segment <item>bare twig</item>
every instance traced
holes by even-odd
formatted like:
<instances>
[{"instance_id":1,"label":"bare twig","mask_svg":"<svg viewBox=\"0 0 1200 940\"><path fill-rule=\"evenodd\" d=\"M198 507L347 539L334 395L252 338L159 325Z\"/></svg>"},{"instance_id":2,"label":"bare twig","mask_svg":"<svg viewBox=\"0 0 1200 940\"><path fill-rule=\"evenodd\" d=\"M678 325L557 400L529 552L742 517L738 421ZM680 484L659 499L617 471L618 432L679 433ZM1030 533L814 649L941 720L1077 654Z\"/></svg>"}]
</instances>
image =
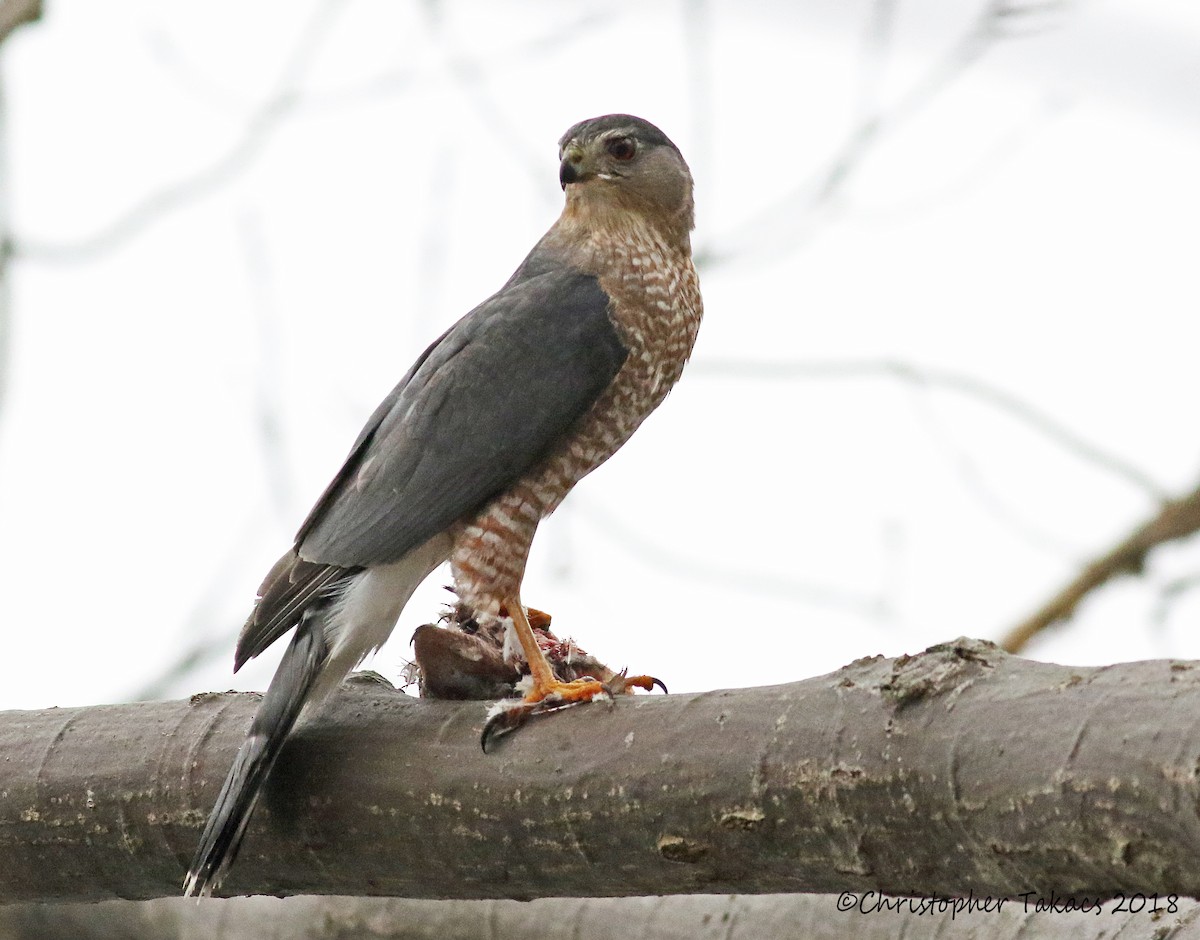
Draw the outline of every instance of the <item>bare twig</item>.
<instances>
[{"instance_id":1,"label":"bare twig","mask_svg":"<svg viewBox=\"0 0 1200 940\"><path fill-rule=\"evenodd\" d=\"M424 188L427 195L424 205L423 233L417 250L416 267L412 280L413 285L414 309L407 322L413 348L419 349L441 330L434 329L443 298L443 292L447 279L452 241L451 216L445 209L452 201L459 170L457 149L449 140L439 140L436 144L438 151Z\"/></svg>"},{"instance_id":2,"label":"bare twig","mask_svg":"<svg viewBox=\"0 0 1200 940\"><path fill-rule=\"evenodd\" d=\"M254 110L258 102L255 92L238 84L224 84L219 77L227 74L222 70L208 71L194 61L175 39L170 31L151 22L143 30L144 44L148 55L160 69L164 77L172 81L178 90L204 103L207 107L238 116Z\"/></svg>"},{"instance_id":3,"label":"bare twig","mask_svg":"<svg viewBox=\"0 0 1200 940\"><path fill-rule=\"evenodd\" d=\"M552 26L544 33L519 40L511 45L497 46L470 58L464 77L485 82L496 74L518 67L527 67L530 62L550 54L560 52L564 44L575 40L583 31L593 28L611 18L612 14L592 11ZM408 92L416 80L424 77L424 69L403 65L382 70L374 75L332 87L311 90L297 107L306 114L340 109L347 106L386 98ZM515 153L528 157L531 152L522 143L515 147ZM539 188L545 184L544 176L538 175ZM501 142L512 144L511 137Z\"/></svg>"},{"instance_id":4,"label":"bare twig","mask_svg":"<svg viewBox=\"0 0 1200 940\"><path fill-rule=\"evenodd\" d=\"M893 201L885 206L868 208L858 205L854 211L856 219L869 221L902 217L911 218L920 213L926 213L956 201L976 190L988 177L1005 165L1052 122L1066 114L1072 103L1060 95L1045 95L1039 104L1001 135L990 148L971 162L954 168L953 175L943 175L931 189L922 192L906 194L902 199Z\"/></svg>"},{"instance_id":5,"label":"bare twig","mask_svg":"<svg viewBox=\"0 0 1200 940\"><path fill-rule=\"evenodd\" d=\"M1072 616L1081 601L1102 586L1121 575L1141 573L1149 552L1159 545L1191 535L1200 530L1200 485L1193 491L1179 499L1167 500L1153 518L1135 528L1129 535L1109 551L1087 564L1077 576L1033 615L1006 634L1001 645L1010 652L1020 651L1037 635L1051 626Z\"/></svg>"},{"instance_id":6,"label":"bare twig","mask_svg":"<svg viewBox=\"0 0 1200 940\"><path fill-rule=\"evenodd\" d=\"M225 614L229 597L229 584L236 583L238 573L246 570L255 533L261 530L263 522L260 518L249 518L238 533L231 533L228 552L212 567L198 599L187 613L173 643L177 650L174 660L150 681L143 680L130 697L132 701L153 701L178 693L184 679L199 669L218 659L226 659L232 664L232 649L242 622L230 623ZM247 596L246 603L248 613L250 600ZM214 624L225 624L214 630Z\"/></svg>"},{"instance_id":7,"label":"bare twig","mask_svg":"<svg viewBox=\"0 0 1200 940\"><path fill-rule=\"evenodd\" d=\"M24 24L37 21L42 16L43 8L42 0L3 0L0 4L0 42L4 41L16 28Z\"/></svg>"},{"instance_id":8,"label":"bare twig","mask_svg":"<svg viewBox=\"0 0 1200 940\"><path fill-rule=\"evenodd\" d=\"M198 200L232 181L245 171L263 151L281 122L295 110L300 100L299 87L321 47L331 33L331 22L346 0L325 0L315 10L281 72L276 89L248 121L234 145L206 167L148 195L113 220L83 238L61 243L41 242L23 236L14 243L14 253L18 258L48 262L77 262L94 260L120 247L171 211Z\"/></svg>"},{"instance_id":9,"label":"bare twig","mask_svg":"<svg viewBox=\"0 0 1200 940\"><path fill-rule=\"evenodd\" d=\"M1165 625L1171 606L1177 602L1183 596L1193 591L1200 590L1200 573L1193 573L1189 575L1172 579L1159 588L1156 602L1152 615L1152 620L1157 627Z\"/></svg>"},{"instance_id":10,"label":"bare twig","mask_svg":"<svg viewBox=\"0 0 1200 940\"><path fill-rule=\"evenodd\" d=\"M11 294L9 282L9 262L13 254L13 240L10 228L10 175L7 161L8 145L7 106L2 74L0 76L0 415L3 414L7 393L11 351ZM0 4L0 43L7 39L16 28L39 19L42 13L42 0L3 0Z\"/></svg>"},{"instance_id":11,"label":"bare twig","mask_svg":"<svg viewBox=\"0 0 1200 940\"><path fill-rule=\"evenodd\" d=\"M264 240L261 221L255 213L245 212L239 220L239 230L249 287L253 298L252 309L258 334L257 355L253 370L254 388L254 416L267 479L267 488L278 518L286 522L295 511L294 486L288 464L284 436L286 423L284 403L281 399L282 383L280 355L279 315L275 310L269 256Z\"/></svg>"},{"instance_id":12,"label":"bare twig","mask_svg":"<svg viewBox=\"0 0 1200 940\"><path fill-rule=\"evenodd\" d=\"M493 138L512 152L530 179L530 192L548 205L556 204L559 195L555 189L546 186L546 161L542 156L541 147L533 149L520 125L508 116L506 107L489 89L490 68L481 57L465 55L459 50L442 17L439 5L430 3L425 7L430 35L443 51L445 67L448 75L482 124L487 128ZM578 36L602 20L602 14L589 12L575 19L559 32L564 38ZM538 46L544 46L546 39L538 39Z\"/></svg>"},{"instance_id":13,"label":"bare twig","mask_svg":"<svg viewBox=\"0 0 1200 940\"><path fill-rule=\"evenodd\" d=\"M875 377L885 377L920 387L937 388L963 395L1005 412L1077 457L1141 490L1158 501L1167 497L1166 489L1147 474L1127 461L1089 441L1034 406L1010 393L970 375L949 370L915 365L901 360L887 359L812 361L786 361L718 360L697 360L689 368L689 375L764 381Z\"/></svg>"},{"instance_id":14,"label":"bare twig","mask_svg":"<svg viewBox=\"0 0 1200 940\"><path fill-rule=\"evenodd\" d=\"M890 38L894 4L888 0L878 0L872 6L866 39L860 91L856 101L857 118L828 163L797 189L779 199L771 208L750 219L715 245L697 253L697 264L706 268L733 261L762 261L774 259L806 239L834 206L835 198L880 140L900 129L989 51L999 41L1022 36L1011 26L1020 18L1064 6L1060 3L1021 3L1016 0L989 0L966 32L908 91L887 108L877 106L879 81Z\"/></svg>"},{"instance_id":15,"label":"bare twig","mask_svg":"<svg viewBox=\"0 0 1200 940\"><path fill-rule=\"evenodd\" d=\"M914 409L926 428L930 438L942 451L947 461L954 467L963 486L992 517L1015 533L1031 546L1072 561L1077 561L1081 554L1077 545L1068 542L1040 524L1036 515L1031 517L1020 504L1004 498L990 483L973 456L959 441L938 413L924 387L913 385L908 389L914 400Z\"/></svg>"},{"instance_id":16,"label":"bare twig","mask_svg":"<svg viewBox=\"0 0 1200 940\"><path fill-rule=\"evenodd\" d=\"M681 28L684 41L684 63L691 135L687 149L692 170L700 174L699 179L713 170L713 114L714 108L713 57L713 12L711 0L686 0L681 9ZM717 212L715 197L719 187L705 186L705 213L711 215Z\"/></svg>"},{"instance_id":17,"label":"bare twig","mask_svg":"<svg viewBox=\"0 0 1200 940\"><path fill-rule=\"evenodd\" d=\"M11 316L10 261L14 250L10 228L10 177L7 160L8 151L7 102L2 74L0 74L0 417L3 417L7 398L9 378L11 371Z\"/></svg>"},{"instance_id":18,"label":"bare twig","mask_svg":"<svg viewBox=\"0 0 1200 940\"><path fill-rule=\"evenodd\" d=\"M186 679L219 658L228 658L238 633L238 627L221 631L220 635L207 632L180 652L172 663L155 678L135 689L129 697L131 701L159 701L176 694ZM195 610L200 611L206 606L202 602ZM189 624L198 618L193 615L188 618Z\"/></svg>"},{"instance_id":19,"label":"bare twig","mask_svg":"<svg viewBox=\"0 0 1200 940\"><path fill-rule=\"evenodd\" d=\"M285 453L283 405L279 398L280 384L278 320L273 301L269 261L258 217L248 211L239 218L238 232L241 241L258 334L258 355L254 371L253 413L264 466L268 492L276 518L286 523L295 509L294 488ZM188 614L179 633L175 658L161 673L136 689L131 697L134 701L157 700L179 688L185 678L213 661L228 656L240 623L214 633L211 625L221 622L229 584L234 581L236 573L243 570L249 554L248 548L254 544L253 533L261 529L262 519L253 518L230 540L228 554L212 572L197 603Z\"/></svg>"},{"instance_id":20,"label":"bare twig","mask_svg":"<svg viewBox=\"0 0 1200 940\"><path fill-rule=\"evenodd\" d=\"M732 569L726 565L683 556L676 551L655 544L634 530L621 524L614 513L603 511L577 498L571 502L578 517L585 518L600 533L646 563L675 576L726 589L796 601L815 606L848 611L869 620L880 621L892 614L883 595L854 591L760 571Z\"/></svg>"},{"instance_id":21,"label":"bare twig","mask_svg":"<svg viewBox=\"0 0 1200 940\"><path fill-rule=\"evenodd\" d=\"M859 83L855 103L855 125L863 125L877 119L883 79L886 69L889 48L892 42L896 11L896 0L872 0L863 40L862 54L859 69Z\"/></svg>"}]
</instances>

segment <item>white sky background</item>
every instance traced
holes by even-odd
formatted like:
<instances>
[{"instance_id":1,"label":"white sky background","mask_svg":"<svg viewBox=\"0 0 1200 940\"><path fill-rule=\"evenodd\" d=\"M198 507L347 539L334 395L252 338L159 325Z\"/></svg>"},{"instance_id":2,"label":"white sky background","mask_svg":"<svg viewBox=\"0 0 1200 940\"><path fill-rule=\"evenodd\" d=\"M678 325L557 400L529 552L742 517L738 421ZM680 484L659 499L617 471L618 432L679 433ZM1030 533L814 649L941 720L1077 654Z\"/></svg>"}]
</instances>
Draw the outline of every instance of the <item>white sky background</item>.
<instances>
[{"instance_id":1,"label":"white sky background","mask_svg":"<svg viewBox=\"0 0 1200 940\"><path fill-rule=\"evenodd\" d=\"M678 142L696 174L706 316L692 368L661 411L542 528L526 579L526 601L554 613L556 629L606 661L659 675L676 691L783 682L829 671L863 654L912 652L962 634L997 638L1155 508L1154 491L1117 470L1128 464L1170 495L1190 490L1199 476L1200 8L1191 0L1046 4L970 44L984 4L954 0L778 2L108 3L50 0L45 21L17 32L4 48L6 188L17 255L10 267L11 348L0 409L0 594L4 600L0 709L129 700L205 643L217 651L156 694L266 686L278 650L231 676L234 637L260 582L345 454L363 421L430 339L499 286L559 211L555 140L573 121L620 109L652 119ZM1173 582L1200 576L1196 539L1155 552L1144 578L1107 587L1029 654L1079 664L1165 656L1200 657L1200 587L1170 594ZM870 367L887 359L973 378L1016 397L1113 458L1098 462L979 397L906 383ZM408 607L392 641L370 665L396 680L413 627L434 618L445 595L436 576ZM815 194L847 153L849 169L822 200ZM855 128L877 114L881 132L849 147ZM762 363L810 368L788 377L762 370Z\"/></svg>"}]
</instances>

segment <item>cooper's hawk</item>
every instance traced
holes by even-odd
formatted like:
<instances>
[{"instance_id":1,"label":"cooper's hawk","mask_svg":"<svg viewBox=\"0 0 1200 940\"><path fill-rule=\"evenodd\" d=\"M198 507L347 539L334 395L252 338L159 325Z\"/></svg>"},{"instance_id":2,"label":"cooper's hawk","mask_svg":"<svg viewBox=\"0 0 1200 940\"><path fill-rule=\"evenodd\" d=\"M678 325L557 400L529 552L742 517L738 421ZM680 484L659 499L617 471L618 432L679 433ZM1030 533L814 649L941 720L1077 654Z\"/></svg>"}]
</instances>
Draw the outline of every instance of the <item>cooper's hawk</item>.
<instances>
[{"instance_id":1,"label":"cooper's hawk","mask_svg":"<svg viewBox=\"0 0 1200 940\"><path fill-rule=\"evenodd\" d=\"M665 397L680 376L696 338L703 308L689 243L694 218L693 181L679 150L655 125L620 113L584 121L569 129L559 143L564 211L504 286L436 340L371 416L342 467L301 527L293 548L269 572L236 649L235 670L290 630L296 629L210 815L185 883L185 894L206 895L218 886L234 857L266 776L302 709L324 699L365 656L385 642L412 592L431 571L449 559L459 603L478 623L505 624L508 654L526 659L531 679L524 699L494 714L487 727L516 724L527 713L635 685L650 688L648 677L604 683L590 679L560 682L540 650L522 605L520 586L537 523L556 508L576 482L611 456Z\"/></svg>"}]
</instances>

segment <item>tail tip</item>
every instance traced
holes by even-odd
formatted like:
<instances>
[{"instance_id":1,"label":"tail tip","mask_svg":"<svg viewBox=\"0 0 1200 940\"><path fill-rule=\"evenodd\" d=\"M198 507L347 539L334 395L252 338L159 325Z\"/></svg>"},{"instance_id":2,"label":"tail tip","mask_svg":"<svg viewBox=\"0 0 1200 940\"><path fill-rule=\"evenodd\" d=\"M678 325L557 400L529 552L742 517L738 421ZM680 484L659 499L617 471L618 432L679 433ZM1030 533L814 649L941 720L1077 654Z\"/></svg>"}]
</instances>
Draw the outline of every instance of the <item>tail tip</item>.
<instances>
[{"instance_id":1,"label":"tail tip","mask_svg":"<svg viewBox=\"0 0 1200 940\"><path fill-rule=\"evenodd\" d=\"M206 875L203 868L194 868L188 871L183 884L183 897L205 898L211 897L214 890L219 888L220 881L219 876L215 876L210 873Z\"/></svg>"}]
</instances>

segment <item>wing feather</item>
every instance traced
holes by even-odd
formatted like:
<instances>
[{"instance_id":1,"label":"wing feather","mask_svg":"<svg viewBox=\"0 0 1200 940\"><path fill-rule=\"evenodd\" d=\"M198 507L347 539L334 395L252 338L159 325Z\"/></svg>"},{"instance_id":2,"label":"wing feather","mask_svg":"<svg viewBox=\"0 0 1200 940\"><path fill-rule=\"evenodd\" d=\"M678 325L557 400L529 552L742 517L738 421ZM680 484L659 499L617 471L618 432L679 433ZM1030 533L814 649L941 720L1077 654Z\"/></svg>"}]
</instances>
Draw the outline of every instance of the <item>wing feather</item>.
<instances>
[{"instance_id":1,"label":"wing feather","mask_svg":"<svg viewBox=\"0 0 1200 940\"><path fill-rule=\"evenodd\" d=\"M296 547L302 559L345 567L392 563L506 489L553 451L611 382L627 355L608 313L608 297L594 277L574 272L551 271L508 285L445 333L427 352L376 413L343 468L300 531Z\"/></svg>"},{"instance_id":2,"label":"wing feather","mask_svg":"<svg viewBox=\"0 0 1200 940\"><path fill-rule=\"evenodd\" d=\"M594 277L528 260L506 286L459 321L430 346L367 421L345 462L300 528L294 548L274 566L259 591L259 599L239 638L235 667L257 655L299 622L305 608L334 593L361 568L394 562L505 490L552 452L608 386L628 355L609 317L609 298Z\"/></svg>"},{"instance_id":3,"label":"wing feather","mask_svg":"<svg viewBox=\"0 0 1200 940\"><path fill-rule=\"evenodd\" d=\"M308 562L301 560L294 550L290 550L273 567L259 588L256 604L240 634L235 654L234 671L238 671L248 660L257 656L298 623L306 609L337 593L358 570Z\"/></svg>"}]
</instances>

